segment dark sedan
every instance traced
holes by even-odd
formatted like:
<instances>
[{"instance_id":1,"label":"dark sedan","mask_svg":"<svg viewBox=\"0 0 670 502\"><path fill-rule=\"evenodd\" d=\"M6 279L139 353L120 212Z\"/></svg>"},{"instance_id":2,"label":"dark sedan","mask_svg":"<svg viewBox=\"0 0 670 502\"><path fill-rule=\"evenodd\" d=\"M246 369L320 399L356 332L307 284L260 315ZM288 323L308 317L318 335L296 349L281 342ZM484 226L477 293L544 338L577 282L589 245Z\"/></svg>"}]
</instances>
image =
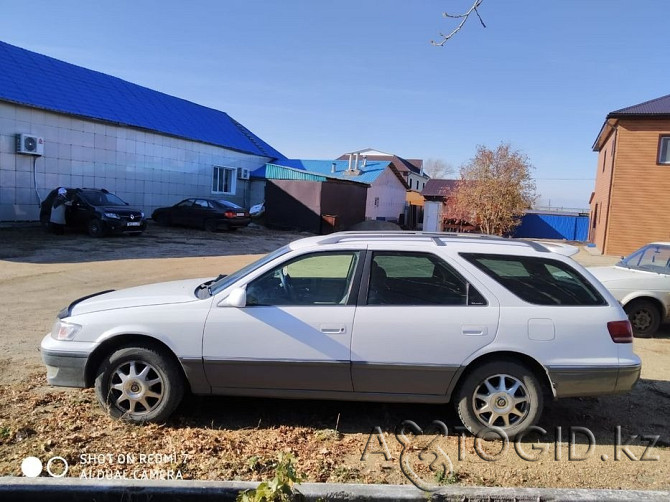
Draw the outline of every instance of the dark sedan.
<instances>
[{"instance_id":1,"label":"dark sedan","mask_svg":"<svg viewBox=\"0 0 670 502\"><path fill-rule=\"evenodd\" d=\"M211 231L220 229L233 230L250 224L251 218L248 210L226 200L210 198L188 198L170 207L157 208L151 216L156 223L163 225L177 225L201 228Z\"/></svg>"}]
</instances>

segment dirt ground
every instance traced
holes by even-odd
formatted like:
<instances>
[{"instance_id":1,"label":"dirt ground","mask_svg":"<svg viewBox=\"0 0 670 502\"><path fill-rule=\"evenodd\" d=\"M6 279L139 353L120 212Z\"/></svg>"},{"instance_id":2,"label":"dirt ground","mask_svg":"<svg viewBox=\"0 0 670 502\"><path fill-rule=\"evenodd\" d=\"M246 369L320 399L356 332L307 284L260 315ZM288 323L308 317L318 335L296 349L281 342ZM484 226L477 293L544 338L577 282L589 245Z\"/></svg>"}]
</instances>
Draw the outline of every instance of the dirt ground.
<instances>
[{"instance_id":1,"label":"dirt ground","mask_svg":"<svg viewBox=\"0 0 670 502\"><path fill-rule=\"evenodd\" d=\"M48 388L37 348L61 308L82 296L102 290L181 278L213 276L233 271L259 256L303 235L255 228L213 233L184 229L169 229L153 226L143 236L94 239L82 234L46 235L36 226L0 229L0 305L3 328L0 338L0 476L20 476L22 459L35 455L45 464L54 457L63 457L51 464L52 472L67 461L69 477L145 477L197 479L267 479L279 451L293 451L299 469L311 481L387 483L416 483L428 489L451 483L504 486L670 489L670 328L666 325L654 339L635 339L635 350L643 359L642 380L628 395L564 400L547 403L540 428L518 444L499 441L481 442L458 432L458 418L449 406L380 404L189 397L172 420L163 426L135 427L110 419L98 408L92 391ZM593 256L582 249L576 259L586 265L615 263L616 257Z\"/></svg>"}]
</instances>

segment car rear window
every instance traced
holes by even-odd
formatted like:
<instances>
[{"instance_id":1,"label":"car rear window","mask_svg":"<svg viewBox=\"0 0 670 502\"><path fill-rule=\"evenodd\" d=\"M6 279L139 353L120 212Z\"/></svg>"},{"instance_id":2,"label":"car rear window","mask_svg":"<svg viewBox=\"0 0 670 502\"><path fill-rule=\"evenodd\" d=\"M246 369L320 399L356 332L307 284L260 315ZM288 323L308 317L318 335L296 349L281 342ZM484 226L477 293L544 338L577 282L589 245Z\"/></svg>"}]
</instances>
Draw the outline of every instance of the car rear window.
<instances>
[{"instance_id":1,"label":"car rear window","mask_svg":"<svg viewBox=\"0 0 670 502\"><path fill-rule=\"evenodd\" d=\"M591 283L576 270L567 264L557 260L535 257L465 253L460 255L519 298L531 304L544 305L577 306L589 306L608 305L605 300Z\"/></svg>"}]
</instances>

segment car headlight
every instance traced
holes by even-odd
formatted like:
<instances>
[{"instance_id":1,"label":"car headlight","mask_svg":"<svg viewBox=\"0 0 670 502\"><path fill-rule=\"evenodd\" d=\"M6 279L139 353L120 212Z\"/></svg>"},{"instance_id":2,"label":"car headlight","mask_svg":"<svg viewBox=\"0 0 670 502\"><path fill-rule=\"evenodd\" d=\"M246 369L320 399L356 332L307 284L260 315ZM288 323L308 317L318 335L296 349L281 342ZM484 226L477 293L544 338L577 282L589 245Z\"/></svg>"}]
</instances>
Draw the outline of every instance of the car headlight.
<instances>
[{"instance_id":1,"label":"car headlight","mask_svg":"<svg viewBox=\"0 0 670 502\"><path fill-rule=\"evenodd\" d=\"M104 213L106 217L114 219L119 219L120 217L118 214L110 212L106 212Z\"/></svg>"},{"instance_id":2,"label":"car headlight","mask_svg":"<svg viewBox=\"0 0 670 502\"><path fill-rule=\"evenodd\" d=\"M81 330L81 326L76 324L72 323L65 322L61 320L57 320L52 329L51 335L54 339L58 340L65 341L73 340L77 333Z\"/></svg>"}]
</instances>

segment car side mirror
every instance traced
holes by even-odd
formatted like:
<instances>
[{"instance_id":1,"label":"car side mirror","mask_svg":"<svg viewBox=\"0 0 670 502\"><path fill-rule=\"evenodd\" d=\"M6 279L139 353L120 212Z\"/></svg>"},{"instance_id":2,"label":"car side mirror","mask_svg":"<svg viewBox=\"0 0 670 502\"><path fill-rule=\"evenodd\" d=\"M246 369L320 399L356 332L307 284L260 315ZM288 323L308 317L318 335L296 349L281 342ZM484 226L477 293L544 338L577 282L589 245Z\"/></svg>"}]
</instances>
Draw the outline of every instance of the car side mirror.
<instances>
[{"instance_id":1,"label":"car side mirror","mask_svg":"<svg viewBox=\"0 0 670 502\"><path fill-rule=\"evenodd\" d=\"M232 290L230 294L217 305L220 307L229 307L242 308L246 306L246 288L237 288Z\"/></svg>"}]
</instances>

